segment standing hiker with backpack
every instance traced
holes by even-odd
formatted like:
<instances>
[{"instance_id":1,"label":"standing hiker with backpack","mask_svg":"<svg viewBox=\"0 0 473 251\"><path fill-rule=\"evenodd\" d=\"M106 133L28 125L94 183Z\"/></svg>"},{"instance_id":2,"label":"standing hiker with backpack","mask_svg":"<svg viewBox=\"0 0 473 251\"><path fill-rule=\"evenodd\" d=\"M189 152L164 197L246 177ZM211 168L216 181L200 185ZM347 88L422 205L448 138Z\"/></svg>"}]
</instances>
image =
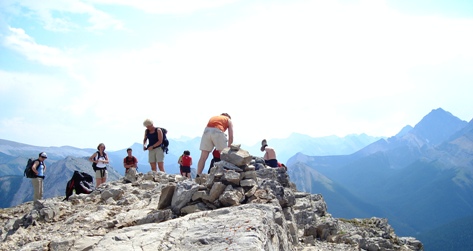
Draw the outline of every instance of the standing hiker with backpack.
<instances>
[{"instance_id":1,"label":"standing hiker with backpack","mask_svg":"<svg viewBox=\"0 0 473 251\"><path fill-rule=\"evenodd\" d=\"M32 184L34 191L34 197L33 195L34 202L43 198L43 182L45 177L46 167L45 163L44 162L47 158L47 154L44 152L40 152L39 155L38 159L34 160L34 161L31 168L35 175L36 176L31 178Z\"/></svg>"},{"instance_id":2,"label":"standing hiker with backpack","mask_svg":"<svg viewBox=\"0 0 473 251\"><path fill-rule=\"evenodd\" d=\"M92 166L93 168L95 173L96 183L96 188L98 188L101 184L105 183L108 175L107 168L107 164L109 164L109 160L107 155L105 152L106 147L105 147L104 143L100 143L97 147L97 151L88 160L92 162Z\"/></svg>"},{"instance_id":3,"label":"standing hiker with backpack","mask_svg":"<svg viewBox=\"0 0 473 251\"><path fill-rule=\"evenodd\" d=\"M164 151L163 146L164 138L164 134L161 128L155 127L153 123L150 119L146 119L142 124L146 127L143 142L143 149L144 151L148 150L148 160L150 164L152 171L157 171L157 165L161 172L165 172L164 167Z\"/></svg>"}]
</instances>

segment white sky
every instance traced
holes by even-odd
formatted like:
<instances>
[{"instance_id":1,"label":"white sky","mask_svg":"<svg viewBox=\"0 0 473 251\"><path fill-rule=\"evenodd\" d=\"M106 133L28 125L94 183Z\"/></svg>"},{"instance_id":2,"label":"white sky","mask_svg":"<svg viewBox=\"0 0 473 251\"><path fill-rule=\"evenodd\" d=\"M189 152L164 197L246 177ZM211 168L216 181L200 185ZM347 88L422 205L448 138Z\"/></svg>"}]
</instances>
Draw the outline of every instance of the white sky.
<instances>
[{"instance_id":1,"label":"white sky","mask_svg":"<svg viewBox=\"0 0 473 251\"><path fill-rule=\"evenodd\" d=\"M418 1L427 5L411 6L408 1L380 0L278 0L176 0L172 1L152 0L131 1L121 0L20 0L1 0L0 8L0 138L40 146L70 146L95 148L102 141L111 150L120 150L143 140L144 128L141 122L150 117L157 125L168 129L170 138L200 136L210 116L226 112L234 119L235 143L254 145L264 138L284 138L295 132L315 137L364 133L373 136L393 136L406 125L414 125L432 110L440 107L463 120L470 121L473 117L473 6L460 1Z\"/></svg>"}]
</instances>

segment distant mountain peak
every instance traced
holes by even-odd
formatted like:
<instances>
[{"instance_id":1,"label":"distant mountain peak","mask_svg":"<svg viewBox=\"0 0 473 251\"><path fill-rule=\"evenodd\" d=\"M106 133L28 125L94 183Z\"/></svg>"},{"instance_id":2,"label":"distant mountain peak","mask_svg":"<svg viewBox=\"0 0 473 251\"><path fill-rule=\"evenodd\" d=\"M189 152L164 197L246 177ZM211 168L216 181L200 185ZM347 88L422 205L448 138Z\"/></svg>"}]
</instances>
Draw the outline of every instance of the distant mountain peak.
<instances>
[{"instance_id":1,"label":"distant mountain peak","mask_svg":"<svg viewBox=\"0 0 473 251\"><path fill-rule=\"evenodd\" d=\"M461 120L450 113L446 111L441 108L433 109L433 110L425 116L422 119L409 133L410 133L431 144L435 145L441 143L446 140L452 135L463 128L467 125L466 121Z\"/></svg>"},{"instance_id":2,"label":"distant mountain peak","mask_svg":"<svg viewBox=\"0 0 473 251\"><path fill-rule=\"evenodd\" d=\"M436 108L438 109L434 109L426 115L423 118L416 126L420 124L424 121L431 122L432 120L449 119L455 119L459 120L459 119L449 112L441 108Z\"/></svg>"},{"instance_id":3,"label":"distant mountain peak","mask_svg":"<svg viewBox=\"0 0 473 251\"><path fill-rule=\"evenodd\" d=\"M408 133L409 132L413 129L413 127L409 125L407 125L401 129L395 136L397 137L401 137Z\"/></svg>"},{"instance_id":4,"label":"distant mountain peak","mask_svg":"<svg viewBox=\"0 0 473 251\"><path fill-rule=\"evenodd\" d=\"M450 115L450 113L439 107L440 108L434 109L432 109L431 113L435 112L444 113L449 113Z\"/></svg>"}]
</instances>

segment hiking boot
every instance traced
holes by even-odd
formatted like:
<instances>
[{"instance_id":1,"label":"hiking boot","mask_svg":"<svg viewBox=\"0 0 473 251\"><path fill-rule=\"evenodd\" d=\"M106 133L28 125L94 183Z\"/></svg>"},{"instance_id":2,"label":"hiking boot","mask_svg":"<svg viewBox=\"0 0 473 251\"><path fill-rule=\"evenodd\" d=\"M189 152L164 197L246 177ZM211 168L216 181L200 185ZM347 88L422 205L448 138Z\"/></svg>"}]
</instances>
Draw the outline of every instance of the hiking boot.
<instances>
[{"instance_id":1,"label":"hiking boot","mask_svg":"<svg viewBox=\"0 0 473 251\"><path fill-rule=\"evenodd\" d=\"M261 146L266 146L267 144L267 143L266 139L263 139L261 144L263 145Z\"/></svg>"}]
</instances>

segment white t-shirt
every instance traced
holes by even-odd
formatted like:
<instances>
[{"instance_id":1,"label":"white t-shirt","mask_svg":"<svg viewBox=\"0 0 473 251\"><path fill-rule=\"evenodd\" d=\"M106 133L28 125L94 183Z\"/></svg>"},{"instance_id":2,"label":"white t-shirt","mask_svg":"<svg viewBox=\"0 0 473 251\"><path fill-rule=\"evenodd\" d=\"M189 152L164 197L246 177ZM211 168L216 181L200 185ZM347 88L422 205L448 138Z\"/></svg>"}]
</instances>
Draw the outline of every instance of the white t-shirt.
<instances>
[{"instance_id":1,"label":"white t-shirt","mask_svg":"<svg viewBox=\"0 0 473 251\"><path fill-rule=\"evenodd\" d=\"M105 168L107 166L106 163L100 162L99 162L96 164L97 168ZM105 156L100 156L100 157L98 156L100 155L98 151L97 154L95 158L97 160L106 160ZM104 154L105 155L106 155L105 151Z\"/></svg>"}]
</instances>

